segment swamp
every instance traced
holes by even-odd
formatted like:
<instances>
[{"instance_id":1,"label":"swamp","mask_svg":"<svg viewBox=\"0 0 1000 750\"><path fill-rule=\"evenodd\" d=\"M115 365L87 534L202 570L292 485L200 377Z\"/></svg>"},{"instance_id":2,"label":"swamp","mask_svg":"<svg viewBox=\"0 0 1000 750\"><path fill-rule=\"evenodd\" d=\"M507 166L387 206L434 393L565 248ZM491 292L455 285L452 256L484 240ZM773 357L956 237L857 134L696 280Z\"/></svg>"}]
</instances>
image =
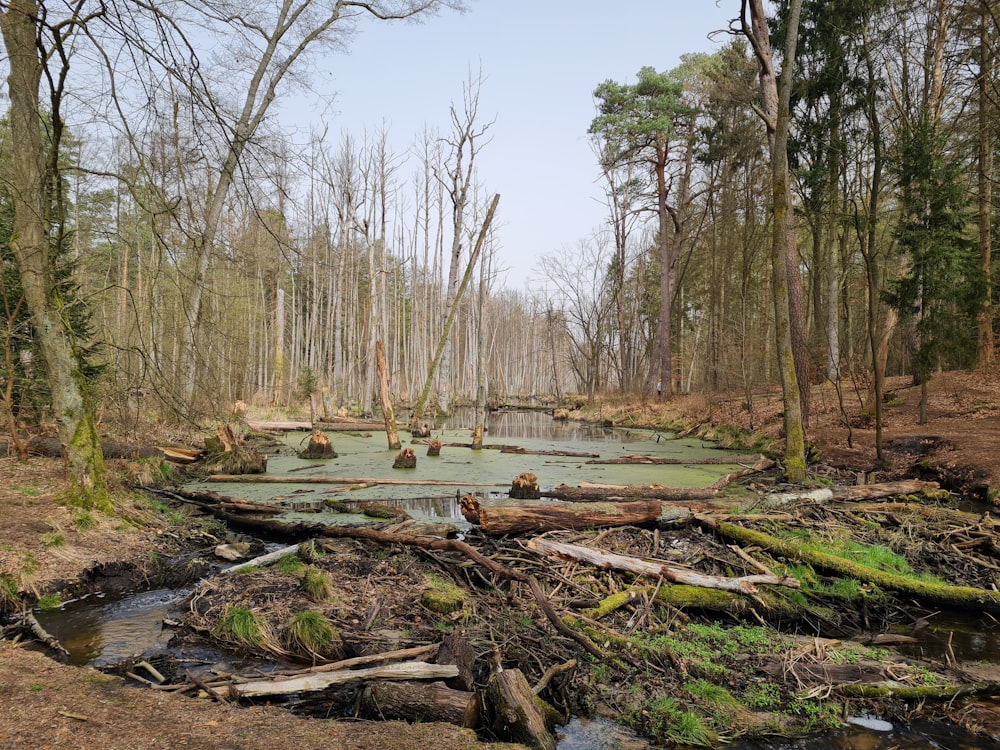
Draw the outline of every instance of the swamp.
<instances>
[{"instance_id":1,"label":"swamp","mask_svg":"<svg viewBox=\"0 0 1000 750\"><path fill-rule=\"evenodd\" d=\"M95 579L61 595L75 601L35 612L32 619L72 663L100 668L142 689L240 705L277 705L301 717L448 723L476 731L482 739L564 748L697 746L736 747L794 747L851 747L863 735L867 747L985 747L1000 741L1000 657L997 531L988 505L941 488L938 482L908 478L880 481L817 463L811 488L780 486L758 444L727 450L694 435L682 438L665 430L558 421L538 412L494 412L483 450L472 451L461 416L435 426L430 438L411 438L416 467L396 470L382 431L328 429L336 459L299 459L310 433L236 425L239 445L266 454L265 474L188 473L175 465L173 480L145 483L146 496L184 532L176 559L159 567L144 590L104 600ZM509 498L515 479L528 477L538 486L535 497ZM14 619L4 633L24 632L26 619ZM440 456L426 456L428 439L440 442Z\"/></svg>"}]
</instances>

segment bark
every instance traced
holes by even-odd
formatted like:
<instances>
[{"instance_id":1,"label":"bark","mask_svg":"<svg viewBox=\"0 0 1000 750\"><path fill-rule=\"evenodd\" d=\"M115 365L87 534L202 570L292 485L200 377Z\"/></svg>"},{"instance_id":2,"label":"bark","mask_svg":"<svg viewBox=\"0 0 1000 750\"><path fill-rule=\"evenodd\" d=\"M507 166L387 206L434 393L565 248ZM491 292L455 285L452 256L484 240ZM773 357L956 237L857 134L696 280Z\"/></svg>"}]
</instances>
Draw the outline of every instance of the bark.
<instances>
[{"instance_id":1,"label":"bark","mask_svg":"<svg viewBox=\"0 0 1000 750\"><path fill-rule=\"evenodd\" d=\"M436 682L428 685L411 682L374 682L364 689L361 699L361 706L364 713L382 720L440 721L474 729L479 723L479 707L477 695L473 692L456 690Z\"/></svg>"},{"instance_id":2,"label":"bark","mask_svg":"<svg viewBox=\"0 0 1000 750\"><path fill-rule=\"evenodd\" d=\"M679 568L662 561L648 561L637 558L539 538L528 540L526 548L548 555L565 559L585 562L600 569L621 570L645 577L658 578L674 583L734 592L742 594L757 594L757 584L778 585L796 589L800 587L799 581L790 576L754 575L735 578L707 575L688 569Z\"/></svg>"},{"instance_id":3,"label":"bark","mask_svg":"<svg viewBox=\"0 0 1000 750\"><path fill-rule=\"evenodd\" d=\"M599 528L669 522L690 517L691 511L687 508L671 506L657 501L595 502L539 505L499 506L483 506L468 496L462 499L462 514L472 523L478 523L483 533L493 536L566 529Z\"/></svg>"}]
</instances>

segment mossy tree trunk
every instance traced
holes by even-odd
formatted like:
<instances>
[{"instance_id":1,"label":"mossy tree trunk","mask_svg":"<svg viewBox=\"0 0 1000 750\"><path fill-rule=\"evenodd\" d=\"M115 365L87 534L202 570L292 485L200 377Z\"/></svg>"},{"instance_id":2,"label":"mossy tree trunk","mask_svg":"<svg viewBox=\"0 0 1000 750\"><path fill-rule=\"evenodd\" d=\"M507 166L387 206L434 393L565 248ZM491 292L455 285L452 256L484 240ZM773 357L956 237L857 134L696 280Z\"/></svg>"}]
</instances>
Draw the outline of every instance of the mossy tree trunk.
<instances>
[{"instance_id":1,"label":"mossy tree trunk","mask_svg":"<svg viewBox=\"0 0 1000 750\"><path fill-rule=\"evenodd\" d=\"M60 440L65 449L72 499L84 506L110 510L104 461L96 426L94 407L82 369L75 336L64 314L65 304L55 281L54 257L50 249L49 227L51 198L47 186L58 182L46 173L47 147L43 138L39 96L43 65L39 52L42 46L38 33L43 12L40 3L29 0L12 0L0 14L0 24L9 64L8 78L9 110L12 141L16 145L11 154L10 178L15 212L11 248L18 267L25 299L46 368ZM57 141L47 148L58 149Z\"/></svg>"}]
</instances>

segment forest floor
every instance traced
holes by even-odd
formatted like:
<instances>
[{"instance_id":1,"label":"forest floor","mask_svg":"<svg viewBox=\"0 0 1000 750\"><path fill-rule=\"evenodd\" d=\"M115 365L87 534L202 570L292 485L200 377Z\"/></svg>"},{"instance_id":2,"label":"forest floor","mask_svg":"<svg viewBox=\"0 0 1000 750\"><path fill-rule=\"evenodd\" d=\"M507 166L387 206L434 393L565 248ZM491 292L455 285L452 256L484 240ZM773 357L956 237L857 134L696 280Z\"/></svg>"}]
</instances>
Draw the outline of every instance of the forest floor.
<instances>
[{"instance_id":1,"label":"forest floor","mask_svg":"<svg viewBox=\"0 0 1000 750\"><path fill-rule=\"evenodd\" d=\"M433 745L436 750L512 746L480 742L473 733L447 724L306 719L271 704L244 707L182 697L162 691L139 689L117 677L92 669L67 666L14 639L0 640L0 747L105 749L172 748L301 750L316 747L401 749ZM136 466L127 462L111 462L118 485L115 516L83 512L60 502L64 486L60 461L35 457L24 465L11 458L0 458L0 510L0 610L10 611L45 594L90 582L99 574L103 585L111 583L117 570L131 580L163 559L198 545L198 526L178 526L175 517L147 497L129 490L131 483L146 484L150 477L129 476ZM859 398L845 395L845 409L829 388L815 388L809 437L819 461L816 471L842 479L861 476L878 482L910 475L936 479L944 486L992 500L1000 484L996 447L1000 442L1000 375L957 372L936 375L930 385L929 421L921 426L917 419L918 390L902 380L891 380L885 415L886 463L875 462L873 430ZM635 426L698 425L703 436L729 437L728 425L775 439L780 429L780 399L768 393L748 399L683 397L664 405L601 405L597 417ZM360 545L345 555L358 568L344 585L355 590L380 576L397 584L430 558L406 552L401 563L376 553L359 562ZM522 591L527 604L501 627L527 627L538 650L528 658L566 659L573 643L551 646L546 623ZM619 550L631 545L668 546L658 532L621 530L588 539ZM1000 735L1000 718L986 710L966 720L995 743ZM667 681L674 668L687 672L677 650L651 680ZM609 639L625 631L625 623L611 620L594 626ZM400 614L414 631L431 633L442 624L429 621L420 629L400 604ZM595 665L585 680L565 684L568 690L592 685L605 665ZM487 551L513 564L522 551L494 546ZM676 536L673 547L705 544L700 533ZM471 618L502 608L500 600L477 610ZM637 606L631 614L653 619L647 598L645 611ZM700 556L729 554L725 544ZM613 704L616 697L606 693L593 699ZM438 567L460 569L450 561L438 559ZM609 677L628 685L628 676L614 674ZM625 663L643 654L623 654ZM467 629L473 636L477 626L470 620ZM550 575L570 577L567 569ZM488 637L498 637L494 622ZM996 674L980 678L995 683Z\"/></svg>"}]
</instances>

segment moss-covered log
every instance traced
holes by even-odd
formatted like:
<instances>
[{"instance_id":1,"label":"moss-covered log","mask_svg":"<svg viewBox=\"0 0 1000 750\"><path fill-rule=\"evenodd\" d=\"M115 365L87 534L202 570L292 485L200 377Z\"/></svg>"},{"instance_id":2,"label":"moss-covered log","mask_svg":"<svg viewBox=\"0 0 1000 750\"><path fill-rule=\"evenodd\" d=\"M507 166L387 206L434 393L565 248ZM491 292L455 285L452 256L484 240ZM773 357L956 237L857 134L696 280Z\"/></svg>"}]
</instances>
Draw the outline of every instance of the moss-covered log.
<instances>
[{"instance_id":1,"label":"moss-covered log","mask_svg":"<svg viewBox=\"0 0 1000 750\"><path fill-rule=\"evenodd\" d=\"M734 524L702 517L703 522L725 538L749 545L757 545L771 553L788 559L801 561L823 570L873 584L883 588L906 594L932 605L989 612L995 615L1000 614L1000 592L966 586L956 586L919 579L876 569L827 553L807 548L792 542Z\"/></svg>"}]
</instances>

